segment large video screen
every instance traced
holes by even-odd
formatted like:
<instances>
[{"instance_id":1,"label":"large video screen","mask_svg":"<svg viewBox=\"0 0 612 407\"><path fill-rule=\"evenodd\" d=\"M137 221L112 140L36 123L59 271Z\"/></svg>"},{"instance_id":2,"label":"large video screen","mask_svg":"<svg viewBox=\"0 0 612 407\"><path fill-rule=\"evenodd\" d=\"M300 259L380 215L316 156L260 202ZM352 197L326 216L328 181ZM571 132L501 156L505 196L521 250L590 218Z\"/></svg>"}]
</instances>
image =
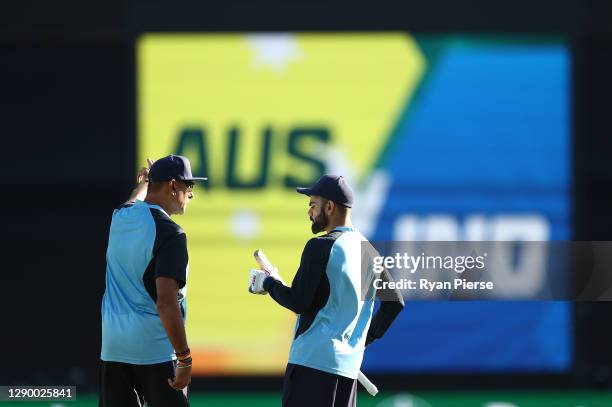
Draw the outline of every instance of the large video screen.
<instances>
[{"instance_id":1,"label":"large video screen","mask_svg":"<svg viewBox=\"0 0 612 407\"><path fill-rule=\"evenodd\" d=\"M563 39L526 36L411 35L404 33L280 33L274 34L147 34L138 40L138 162L172 153L189 156L195 174L211 179L195 188L195 197L184 216L174 218L187 232L190 258L187 299L187 330L198 375L278 374L285 368L296 316L268 298L247 293L248 270L256 266L251 253L261 247L288 281L297 269L304 244L311 237L307 198L294 192L296 186L308 186L324 173L343 174L357 191L352 223L367 237L374 240L556 240L570 239L570 55ZM457 372L564 372L572 365L571 307L563 302L456 302L412 301L382 340L367 349L363 369L380 373Z\"/></svg>"}]
</instances>

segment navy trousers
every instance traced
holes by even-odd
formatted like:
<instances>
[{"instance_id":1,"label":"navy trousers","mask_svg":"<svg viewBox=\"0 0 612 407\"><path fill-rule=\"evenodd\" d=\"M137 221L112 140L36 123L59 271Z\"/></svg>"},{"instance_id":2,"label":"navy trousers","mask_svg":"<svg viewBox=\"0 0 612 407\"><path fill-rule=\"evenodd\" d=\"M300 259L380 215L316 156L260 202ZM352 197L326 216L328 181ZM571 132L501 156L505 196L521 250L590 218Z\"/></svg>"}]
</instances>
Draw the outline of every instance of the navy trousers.
<instances>
[{"instance_id":1,"label":"navy trousers","mask_svg":"<svg viewBox=\"0 0 612 407\"><path fill-rule=\"evenodd\" d=\"M355 407L357 398L357 383L356 379L352 379L303 366L288 363L284 377L283 396L282 407Z\"/></svg>"},{"instance_id":2,"label":"navy trousers","mask_svg":"<svg viewBox=\"0 0 612 407\"><path fill-rule=\"evenodd\" d=\"M148 365L136 365L124 363L102 361L100 371L99 407L142 407L146 405L150 407L189 407L187 391L177 391L170 387L167 380L174 377L174 363L170 362Z\"/></svg>"}]
</instances>

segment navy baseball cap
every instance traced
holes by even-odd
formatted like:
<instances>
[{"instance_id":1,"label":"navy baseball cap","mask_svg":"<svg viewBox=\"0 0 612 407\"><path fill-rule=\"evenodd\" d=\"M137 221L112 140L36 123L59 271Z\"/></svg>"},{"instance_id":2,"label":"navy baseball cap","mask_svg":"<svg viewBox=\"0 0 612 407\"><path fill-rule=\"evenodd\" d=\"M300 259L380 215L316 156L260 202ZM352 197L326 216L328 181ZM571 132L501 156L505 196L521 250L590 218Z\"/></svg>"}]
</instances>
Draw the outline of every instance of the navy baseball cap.
<instances>
[{"instance_id":1,"label":"navy baseball cap","mask_svg":"<svg viewBox=\"0 0 612 407\"><path fill-rule=\"evenodd\" d=\"M209 178L199 177L193 177L189 160L186 157L178 155L171 155L161 158L154 162L149 171L148 177L150 182L161 182L173 180L186 181L206 180Z\"/></svg>"},{"instance_id":2,"label":"navy baseball cap","mask_svg":"<svg viewBox=\"0 0 612 407\"><path fill-rule=\"evenodd\" d=\"M344 177L335 175L323 175L312 187L306 188L300 187L296 188L297 192L308 196L315 195L321 196L344 206L351 208L354 200L352 188L349 186Z\"/></svg>"}]
</instances>

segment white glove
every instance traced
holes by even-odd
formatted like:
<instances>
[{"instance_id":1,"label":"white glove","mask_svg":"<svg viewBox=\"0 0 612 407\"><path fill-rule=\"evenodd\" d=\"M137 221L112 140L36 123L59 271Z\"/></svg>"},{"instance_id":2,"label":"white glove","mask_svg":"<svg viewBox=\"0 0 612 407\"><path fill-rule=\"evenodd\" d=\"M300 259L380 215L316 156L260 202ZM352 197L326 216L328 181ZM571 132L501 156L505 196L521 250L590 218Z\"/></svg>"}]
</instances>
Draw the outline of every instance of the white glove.
<instances>
[{"instance_id":1,"label":"white glove","mask_svg":"<svg viewBox=\"0 0 612 407\"><path fill-rule=\"evenodd\" d=\"M271 277L285 285L284 281L283 281L278 272L278 269L274 267L271 272L265 270L251 269L249 276L250 281L249 286L249 292L251 293L264 295L268 293L267 292L262 285L267 277Z\"/></svg>"},{"instance_id":2,"label":"white glove","mask_svg":"<svg viewBox=\"0 0 612 407\"><path fill-rule=\"evenodd\" d=\"M266 278L270 276L270 272L255 269L251 269L249 275L249 292L255 294L259 294L263 295L267 294L263 287L263 283Z\"/></svg>"}]
</instances>

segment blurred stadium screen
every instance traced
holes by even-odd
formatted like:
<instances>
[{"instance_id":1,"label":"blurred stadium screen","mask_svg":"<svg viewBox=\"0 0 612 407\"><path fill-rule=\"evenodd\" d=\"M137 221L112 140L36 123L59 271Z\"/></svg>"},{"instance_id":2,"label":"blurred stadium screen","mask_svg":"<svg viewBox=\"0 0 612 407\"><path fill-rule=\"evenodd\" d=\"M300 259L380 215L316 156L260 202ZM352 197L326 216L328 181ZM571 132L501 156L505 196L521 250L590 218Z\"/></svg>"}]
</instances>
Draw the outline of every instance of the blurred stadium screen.
<instances>
[{"instance_id":1,"label":"blurred stadium screen","mask_svg":"<svg viewBox=\"0 0 612 407\"><path fill-rule=\"evenodd\" d=\"M210 183L198 185L189 216L177 220L189 235L190 264L187 323L191 347L201 364L195 365L199 375L282 374L295 322L294 315L271 302L247 295L247 269L255 267L251 252L261 247L288 280L296 272L302 247L310 236L306 199L294 192L294 186L310 184L324 173L342 173L358 188L354 222L370 240L570 240L570 54L565 39L537 36L420 35L358 32L354 33L216 34L145 34L137 42L138 162L176 152L190 157L195 174L210 176ZM380 373L439 373L566 372L572 364L571 305L562 302L486 303L411 302L382 342L368 348L363 370Z\"/></svg>"}]
</instances>

